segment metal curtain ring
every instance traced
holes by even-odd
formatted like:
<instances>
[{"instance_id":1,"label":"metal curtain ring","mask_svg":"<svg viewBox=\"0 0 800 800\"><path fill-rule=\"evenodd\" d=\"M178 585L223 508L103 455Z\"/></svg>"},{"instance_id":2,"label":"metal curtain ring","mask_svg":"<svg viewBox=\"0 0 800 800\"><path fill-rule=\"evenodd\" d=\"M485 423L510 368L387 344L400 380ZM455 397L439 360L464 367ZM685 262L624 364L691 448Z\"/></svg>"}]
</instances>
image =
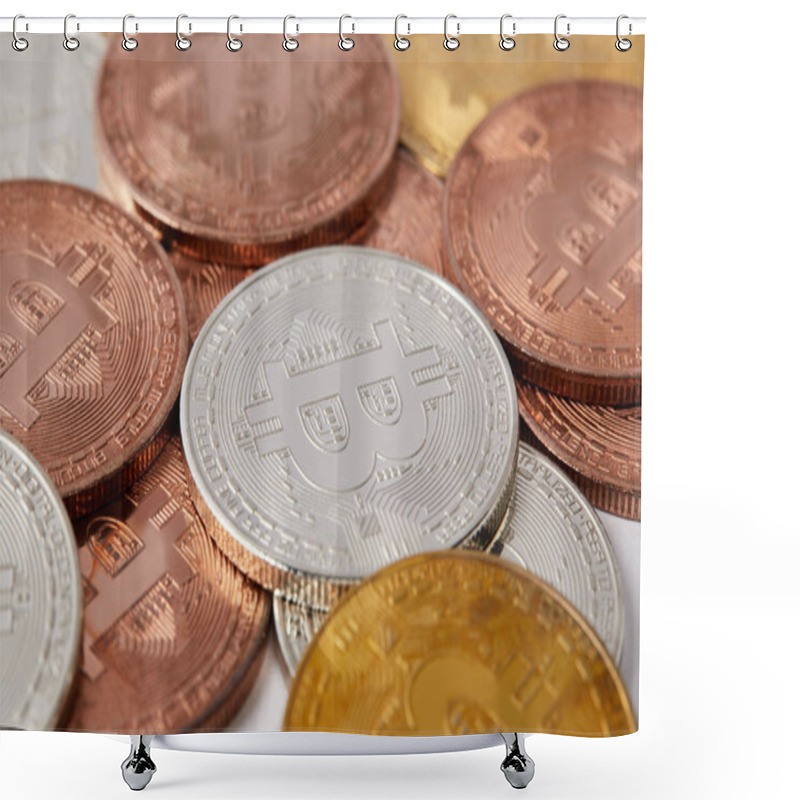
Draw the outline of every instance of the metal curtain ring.
<instances>
[{"instance_id":1,"label":"metal curtain ring","mask_svg":"<svg viewBox=\"0 0 800 800\"><path fill-rule=\"evenodd\" d=\"M346 51L352 50L355 45L355 41L351 38L343 36L343 24L345 19L352 19L351 15L345 14L340 17L339 24L339 41L338 45L341 50ZM354 31L354 24L353 29Z\"/></svg>"},{"instance_id":2,"label":"metal curtain ring","mask_svg":"<svg viewBox=\"0 0 800 800\"><path fill-rule=\"evenodd\" d=\"M134 19L134 15L130 14L126 14L123 18L122 25L122 40L121 45L124 50L129 51L134 51L138 46L138 41L136 38L132 37L127 34L127 21L130 19ZM136 28L138 31L138 24Z\"/></svg>"},{"instance_id":3,"label":"metal curtain ring","mask_svg":"<svg viewBox=\"0 0 800 800\"><path fill-rule=\"evenodd\" d=\"M566 14L560 14L555 17L554 26L554 34L555 38L554 43L554 47L557 51L562 52L568 49L571 44L567 38L560 36L558 29L559 20L568 18ZM566 32L568 37L570 33L570 23L567 21Z\"/></svg>"},{"instance_id":4,"label":"metal curtain ring","mask_svg":"<svg viewBox=\"0 0 800 800\"><path fill-rule=\"evenodd\" d=\"M629 19L628 15L621 15L617 17L616 26L616 36L617 40L615 44L616 49L621 52L626 52L631 49L632 43L630 39L622 38L620 34L620 24L623 19ZM629 23L629 31L629 35L631 31L631 27Z\"/></svg>"},{"instance_id":5,"label":"metal curtain ring","mask_svg":"<svg viewBox=\"0 0 800 800\"><path fill-rule=\"evenodd\" d=\"M241 39L232 36L231 29L231 24L234 19L239 19L238 15L229 15L227 23L227 38L226 47L231 52L237 52L242 49L243 43ZM240 25L240 33L242 29Z\"/></svg>"},{"instance_id":6,"label":"metal curtain ring","mask_svg":"<svg viewBox=\"0 0 800 800\"><path fill-rule=\"evenodd\" d=\"M514 49L516 43L514 38L505 34L504 29L505 20L513 18L511 14L503 14L500 19L500 37L499 46L502 50L507 51ZM515 22L512 22L512 34L516 34L516 26Z\"/></svg>"},{"instance_id":7,"label":"metal curtain ring","mask_svg":"<svg viewBox=\"0 0 800 800\"><path fill-rule=\"evenodd\" d=\"M394 45L395 49L402 52L408 50L411 44L410 39L399 36L399 23L401 19L407 19L406 15L401 14L396 16L395 21L395 27L394 31L395 37ZM407 24L408 32L410 35L410 24Z\"/></svg>"},{"instance_id":8,"label":"metal curtain ring","mask_svg":"<svg viewBox=\"0 0 800 800\"><path fill-rule=\"evenodd\" d=\"M294 20L297 18L291 14L284 17L283 28L283 41L282 45L284 50L288 52L294 52L299 48L300 44L298 39L289 35L288 32L288 24L289 20ZM295 29L299 31L299 26Z\"/></svg>"},{"instance_id":9,"label":"metal curtain ring","mask_svg":"<svg viewBox=\"0 0 800 800\"><path fill-rule=\"evenodd\" d=\"M181 33L180 26L181 20L188 18L188 14L179 14L176 19L176 48L181 51L185 51L190 48L192 43L190 39L186 37ZM191 32L191 22L189 25L189 32Z\"/></svg>"},{"instance_id":10,"label":"metal curtain ring","mask_svg":"<svg viewBox=\"0 0 800 800\"><path fill-rule=\"evenodd\" d=\"M28 40L22 37L20 37L17 31L17 24L19 19L25 19L25 16L21 14L14 15L12 26L12 46L15 51L22 52L28 48L29 44Z\"/></svg>"},{"instance_id":11,"label":"metal curtain ring","mask_svg":"<svg viewBox=\"0 0 800 800\"><path fill-rule=\"evenodd\" d=\"M460 41L457 37L460 31L460 24L457 20L456 27L456 36L451 36L448 31L449 21L452 19L457 19L457 15L453 14L448 14L444 19L444 38L443 45L445 49L451 52L457 50L460 45Z\"/></svg>"},{"instance_id":12,"label":"metal curtain ring","mask_svg":"<svg viewBox=\"0 0 800 800\"><path fill-rule=\"evenodd\" d=\"M70 19L76 18L76 14L67 14L64 19L64 35L63 48L69 51L73 52L79 48L80 42L77 37L71 36L68 32L68 24ZM76 30L79 30L79 24L76 24Z\"/></svg>"}]
</instances>

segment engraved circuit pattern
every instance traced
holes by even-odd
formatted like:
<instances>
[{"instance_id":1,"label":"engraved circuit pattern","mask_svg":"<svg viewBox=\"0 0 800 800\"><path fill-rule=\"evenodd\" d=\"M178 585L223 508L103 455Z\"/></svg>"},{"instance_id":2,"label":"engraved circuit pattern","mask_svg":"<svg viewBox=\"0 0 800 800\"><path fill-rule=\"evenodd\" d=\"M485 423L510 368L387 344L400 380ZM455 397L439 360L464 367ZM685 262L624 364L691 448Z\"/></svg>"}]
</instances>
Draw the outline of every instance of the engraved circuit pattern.
<instances>
[{"instance_id":1,"label":"engraved circuit pattern","mask_svg":"<svg viewBox=\"0 0 800 800\"><path fill-rule=\"evenodd\" d=\"M222 526L245 553L224 549L241 567L272 588L279 588L286 572L314 579L353 580L410 553L452 547L470 536L489 537L495 531L509 500L516 453L516 396L508 365L494 334L470 305L442 279L399 257L371 250L339 247L309 251L285 259L242 283L212 316L192 351L182 396L181 426L197 497L222 520ZM253 558L273 567L260 572Z\"/></svg>"},{"instance_id":2,"label":"engraved circuit pattern","mask_svg":"<svg viewBox=\"0 0 800 800\"><path fill-rule=\"evenodd\" d=\"M641 390L641 231L642 193L641 89L607 82L561 82L527 92L497 107L466 141L453 165L446 188L445 233L450 265L458 284L479 305L506 344L523 377L547 389L591 403L637 404Z\"/></svg>"},{"instance_id":3,"label":"engraved circuit pattern","mask_svg":"<svg viewBox=\"0 0 800 800\"><path fill-rule=\"evenodd\" d=\"M71 730L145 730L162 733L214 728L231 718L247 691L240 685L246 672L251 682L260 663L270 612L270 596L250 582L221 554L190 500L180 439L171 439L154 464L124 496L76 524L76 533L82 543L79 553L84 605L83 656L72 712L64 727Z\"/></svg>"},{"instance_id":4,"label":"engraved circuit pattern","mask_svg":"<svg viewBox=\"0 0 800 800\"><path fill-rule=\"evenodd\" d=\"M94 193L64 184L35 181L9 181L0 186L0 300L5 308L0 319L0 424L25 445L44 466L72 513L86 513L139 477L163 444L158 434L176 400L188 348L187 325L179 283L169 261L140 224Z\"/></svg>"}]
</instances>

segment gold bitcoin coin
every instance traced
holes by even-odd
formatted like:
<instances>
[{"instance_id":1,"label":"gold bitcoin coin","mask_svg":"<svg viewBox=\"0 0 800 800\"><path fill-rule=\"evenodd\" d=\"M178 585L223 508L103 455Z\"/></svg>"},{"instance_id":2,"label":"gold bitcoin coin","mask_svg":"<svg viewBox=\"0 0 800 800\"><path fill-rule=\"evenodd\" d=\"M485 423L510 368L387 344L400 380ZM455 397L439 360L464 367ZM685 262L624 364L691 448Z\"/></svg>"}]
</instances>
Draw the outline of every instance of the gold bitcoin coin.
<instances>
[{"instance_id":1,"label":"gold bitcoin coin","mask_svg":"<svg viewBox=\"0 0 800 800\"><path fill-rule=\"evenodd\" d=\"M644 37L636 37L634 46L628 53L615 50L613 36L572 36L569 50L556 53L551 35L520 36L513 51L504 52L498 46L496 36L466 36L458 50L449 52L443 48L441 36L413 36L413 47L407 52L397 52L392 48L402 91L401 141L436 175L445 176L458 150L471 132L497 104L528 89L556 81L587 79L614 81L641 87L643 81Z\"/></svg>"},{"instance_id":2,"label":"gold bitcoin coin","mask_svg":"<svg viewBox=\"0 0 800 800\"><path fill-rule=\"evenodd\" d=\"M379 735L439 735L521 731L610 737L636 731L636 723L626 691L612 660L593 630L571 605L551 587L521 568L478 552L439 551L399 561L374 574L338 604L304 656L292 686L284 720L284 730L335 731Z\"/></svg>"}]
</instances>

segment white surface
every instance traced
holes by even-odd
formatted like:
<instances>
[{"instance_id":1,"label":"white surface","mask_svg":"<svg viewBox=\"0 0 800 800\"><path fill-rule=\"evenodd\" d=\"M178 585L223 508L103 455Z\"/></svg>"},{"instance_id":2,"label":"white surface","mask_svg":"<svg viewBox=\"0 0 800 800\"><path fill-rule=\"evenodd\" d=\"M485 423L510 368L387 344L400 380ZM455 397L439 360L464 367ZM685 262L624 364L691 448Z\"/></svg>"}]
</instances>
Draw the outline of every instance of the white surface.
<instances>
[{"instance_id":1,"label":"white surface","mask_svg":"<svg viewBox=\"0 0 800 800\"><path fill-rule=\"evenodd\" d=\"M786 33L800 24L796 6L732 8L727 2L704 5L704 18L716 18L713 27L688 29L696 7L690 2L617 4L570 0L570 14L648 14L645 108L645 384L640 733L608 741L539 736L528 740L538 771L527 797L631 800L796 797L800 706L797 633L800 626L800 517L795 510L800 448L796 382L800 280L796 240L798 160L795 90L796 56ZM282 758L157 752L158 772L144 797L241 800L253 798L481 798L513 796L498 770L500 749L432 756ZM74 734L1 733L0 764L4 800L131 797L118 772L126 747L102 737ZM82 0L81 13L176 14L189 8L170 1L139 0L124 9L117 0ZM388 4L383 0L358 0L337 13L448 13L456 7L439 2ZM193 0L192 13L248 13L264 5L242 0L230 12L217 1ZM330 4L297 1L275 13L333 13ZM37 0L30 13L67 13L63 0ZM487 14L487 0L460 0L459 14ZM526 6L511 6L504 10L527 14Z\"/></svg>"}]
</instances>

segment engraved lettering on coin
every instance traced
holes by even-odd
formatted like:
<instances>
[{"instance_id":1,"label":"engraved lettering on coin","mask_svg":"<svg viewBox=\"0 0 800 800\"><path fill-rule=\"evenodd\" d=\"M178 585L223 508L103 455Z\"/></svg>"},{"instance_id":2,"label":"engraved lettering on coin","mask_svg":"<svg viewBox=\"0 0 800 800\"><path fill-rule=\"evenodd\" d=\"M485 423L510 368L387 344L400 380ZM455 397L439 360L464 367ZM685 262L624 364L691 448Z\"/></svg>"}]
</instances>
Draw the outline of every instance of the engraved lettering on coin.
<instances>
[{"instance_id":1,"label":"engraved lettering on coin","mask_svg":"<svg viewBox=\"0 0 800 800\"><path fill-rule=\"evenodd\" d=\"M186 374L181 405L181 426L198 503L219 519L232 545L220 542L230 558L255 579L295 597L303 582L354 581L384 564L411 553L455 546L469 538L487 542L497 529L509 499L516 453L517 419L513 381L499 342L472 305L441 277L399 256L359 247L336 247L305 251L260 270L232 291L207 321L194 346ZM291 588L287 575L298 578Z\"/></svg>"},{"instance_id":2,"label":"engraved lettering on coin","mask_svg":"<svg viewBox=\"0 0 800 800\"><path fill-rule=\"evenodd\" d=\"M301 472L316 486L337 491L353 490L364 484L374 471L376 459L401 461L413 457L425 443L427 428L425 404L450 393L450 384L445 377L430 377L431 373L442 366L433 346L423 348L413 353L405 353L391 321L385 320L375 324L372 338L377 345L301 372L292 372L282 361L263 364L264 383L271 397L244 409L259 453L264 455L288 449ZM397 375L374 379L392 364L397 365ZM336 385L350 386L350 391L326 395Z\"/></svg>"},{"instance_id":3,"label":"engraved lettering on coin","mask_svg":"<svg viewBox=\"0 0 800 800\"><path fill-rule=\"evenodd\" d=\"M611 82L561 82L522 93L495 108L468 138L455 160L448 179L445 202L445 236L450 267L459 286L482 309L507 346L520 376L549 390L584 402L623 405L638 403L641 391L641 274L642 154L641 89Z\"/></svg>"},{"instance_id":4,"label":"engraved lettering on coin","mask_svg":"<svg viewBox=\"0 0 800 800\"><path fill-rule=\"evenodd\" d=\"M185 309L178 279L164 252L137 221L97 195L78 187L48 181L10 181L0 183L0 342L0 425L27 446L51 477L73 516L88 513L127 487L148 467L168 438L162 430L178 396L188 345Z\"/></svg>"},{"instance_id":5,"label":"engraved lettering on coin","mask_svg":"<svg viewBox=\"0 0 800 800\"><path fill-rule=\"evenodd\" d=\"M78 657L81 626L81 599L77 552L72 527L61 499L43 469L23 447L4 431L0 429L0 507L2 511L2 528L0 538L0 727L36 730L52 729L56 724L71 687Z\"/></svg>"}]
</instances>

